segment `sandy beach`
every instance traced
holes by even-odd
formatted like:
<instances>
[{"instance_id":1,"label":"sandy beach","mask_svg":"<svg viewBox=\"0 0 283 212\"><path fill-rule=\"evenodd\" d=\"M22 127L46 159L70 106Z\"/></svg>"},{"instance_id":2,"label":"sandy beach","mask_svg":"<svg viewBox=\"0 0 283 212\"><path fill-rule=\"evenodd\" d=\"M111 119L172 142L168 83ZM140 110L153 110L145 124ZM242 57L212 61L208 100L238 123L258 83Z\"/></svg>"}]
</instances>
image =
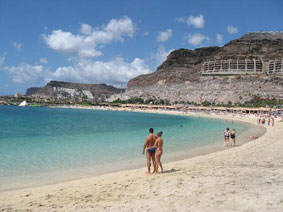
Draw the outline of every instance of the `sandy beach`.
<instances>
[{"instance_id":1,"label":"sandy beach","mask_svg":"<svg viewBox=\"0 0 283 212\"><path fill-rule=\"evenodd\" d=\"M276 120L274 127L267 127L266 133L258 139L249 142L243 145L218 152L179 161L164 164L165 173L156 175L148 175L145 167L140 169L113 173L90 178L20 190L10 191L0 193L0 211L278 211L283 212L283 123ZM256 118L251 116L244 117L227 115L187 114L207 117L238 120L256 124Z\"/></svg>"}]
</instances>

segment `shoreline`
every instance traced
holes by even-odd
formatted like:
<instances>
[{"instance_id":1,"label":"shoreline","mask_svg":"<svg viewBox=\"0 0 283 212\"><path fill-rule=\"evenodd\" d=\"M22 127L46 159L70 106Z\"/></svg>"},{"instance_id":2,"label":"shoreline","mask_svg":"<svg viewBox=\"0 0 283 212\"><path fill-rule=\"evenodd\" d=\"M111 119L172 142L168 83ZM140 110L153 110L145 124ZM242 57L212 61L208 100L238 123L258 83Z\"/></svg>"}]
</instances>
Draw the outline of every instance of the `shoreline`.
<instances>
[{"instance_id":1,"label":"shoreline","mask_svg":"<svg viewBox=\"0 0 283 212\"><path fill-rule=\"evenodd\" d=\"M27 185L22 185L16 186L9 188L7 188L0 190L0 193L5 192L15 191L41 187L43 186L47 186L59 184L71 181L81 180L100 176L123 171L135 170L144 168L146 165L146 159L144 159L144 164L129 165L126 167L122 167L118 169L107 170L101 171L95 174L89 175L79 175L70 177L69 179L59 178L55 181L51 182L44 182L32 185L33 184ZM163 164L180 161L192 158L209 154L220 151L224 151L232 147L223 148L222 141L218 140L218 139L208 144L205 144L200 146L194 147L185 151L178 152L178 154L172 155L167 156L163 162L165 163ZM161 110L154 111L134 110L136 111L126 110L127 111L121 110L116 110L112 108L111 111L131 112L144 113L153 113L158 114L173 115L185 117L199 117L200 119L200 114L185 114L180 112L174 111L159 111ZM252 123L248 123L250 126L250 131L256 131L256 135L260 137L266 132L265 128ZM243 136L248 132L242 134L238 133L237 145L233 148L243 145L251 141L251 140ZM106 110L94 108L86 108L82 106L77 107L75 106L70 106L73 108L65 107L57 107L55 108L74 109L99 110L104 111L109 111L108 109ZM207 118L217 120L224 120L223 118L211 117L204 115L203 118ZM240 123L245 124L247 122L236 120L235 123ZM230 118L225 120L229 122L226 124L230 124ZM48 175L44 176L47 177Z\"/></svg>"},{"instance_id":2,"label":"shoreline","mask_svg":"<svg viewBox=\"0 0 283 212\"><path fill-rule=\"evenodd\" d=\"M245 144L251 141L251 140L238 133L238 140L242 139L244 140L238 141L236 147L223 147L222 141L217 142L213 142L209 144L205 144L182 152L181 155L167 156L163 164L185 160L200 156L205 156L205 155L221 151L225 151L231 148L236 148ZM82 180L114 173L133 170L143 169L146 165L146 158L144 158L144 164L134 165L129 165L128 167L114 170L106 170L92 175L88 175L74 176L68 179L62 179L52 182L47 182L40 184L36 185L32 185L20 186L13 188L9 188L0 190L0 194L4 192L17 191L28 189L37 188L44 186L47 186L59 184L73 181ZM266 131L265 127L255 126L257 125L249 123L249 125L254 125L254 126L250 127L250 130L253 129L257 131L256 134L258 137L263 136ZM179 114L169 114L172 115L181 115ZM239 122L246 123L241 121L234 121ZM264 129L258 129L262 127ZM216 145L219 143L221 145ZM186 115L189 116L191 115ZM203 117L206 118L208 117Z\"/></svg>"},{"instance_id":3,"label":"shoreline","mask_svg":"<svg viewBox=\"0 0 283 212\"><path fill-rule=\"evenodd\" d=\"M264 135L266 132L266 126L259 125L255 123L257 121L251 122L243 121L242 119L238 119L238 115L236 115L237 119L233 119L236 116L229 114L221 115L217 114L217 115L213 114L201 113L186 112L186 113L179 111L170 111L166 110L154 109L123 108L110 107L98 106L79 106L73 105L71 106L61 106L49 107L52 108L75 109L90 110L113 111L127 112L148 113L158 114L173 115L179 116L205 118L217 120L233 121L244 124L248 124L252 126L251 129L253 128L257 128L257 132L256 136L260 137ZM215 152L226 150L227 148L224 149L219 147L218 148L213 144L206 144L206 145L199 147L197 147L198 151L200 154L197 153L192 156L184 157L179 157L178 159L174 159L169 161L170 162L178 161L191 158L193 157L197 157L199 155L204 155L209 154ZM248 142L252 141L251 139L247 138L243 138L242 136L238 136L238 138L241 137L242 141L236 141L241 144L240 145L240 146L245 144ZM204 148L208 148L204 151L206 153L200 153ZM209 148L214 148L214 150L209 151ZM192 153L192 151L188 151L187 153ZM229 117L224 117L227 116Z\"/></svg>"},{"instance_id":4,"label":"shoreline","mask_svg":"<svg viewBox=\"0 0 283 212\"><path fill-rule=\"evenodd\" d=\"M122 178L124 177L134 179L133 181L141 181L142 176L144 178L143 183L148 185L148 177L155 181L158 179L167 178L178 173L182 168L182 163L186 169L191 169L186 165L199 166L195 161L206 161L203 163L209 163L211 158L218 162L214 157L218 155L223 156L227 156L231 153L237 153L242 150L250 150L250 146L261 146L261 141L266 139L274 131L282 130L282 123L276 122L275 128L268 127L267 131L258 139L249 142L236 148L230 148L225 151L219 151L186 159L171 162L164 164L166 173L156 176L156 180L151 174L152 177L145 175L145 168L115 172L93 177L59 183L37 187L21 189L21 190L6 191L0 193L0 210L3 206L3 209L7 208L9 202L18 209L21 206L25 206L25 208L40 209L48 211L52 209L50 204L46 204L46 201L41 198L46 193L50 193L60 199L64 199L60 194L56 194L63 189L68 196L73 196L75 192L74 190L80 190L76 192L81 192L91 193L87 185L91 185L101 191L102 188L95 182L102 181L108 185L113 189L118 183L122 185L126 183ZM256 118L246 117L216 115L198 114L190 113L187 115L202 117L223 119L232 118L235 120L251 123L255 123ZM33 201L38 202L44 202L43 206L36 205L34 207L30 206L27 207L27 202L23 201L24 202L18 201L27 193L32 193ZM72 203L73 201L69 199L69 201L65 201L67 205L63 205L61 209L58 206L57 210L83 209L85 206L81 204L78 206L71 206L67 203ZM100 205L94 205L94 207L90 207L98 210L103 208L103 205L110 205L107 201ZM109 207L113 210L118 208L123 210L122 204L113 204ZM138 187L136 192L144 195L143 191L139 189L139 186L135 184L136 187ZM197 175L190 179L198 179ZM126 195L122 190L120 195ZM92 201L93 204L102 201ZM178 179L170 179L175 182ZM118 181L114 185L112 181ZM129 202L124 204L131 206ZM283 208L283 204L280 204L280 208ZM69 185L73 188L68 190ZM185 178L187 177L182 175L181 178ZM111 197L111 192L107 192ZM156 208L152 207L149 204L149 208ZM176 191L176 188L170 188ZM200 206L198 203L194 206ZM56 200L54 203L59 204ZM278 139L282 139L282 135ZM125 188L129 188L128 184ZM253 151L248 153L253 154ZM244 156L239 155L240 158ZM223 166L224 169L228 167ZM139 112L145 112L144 110ZM176 115L182 115L181 113ZM171 112L167 114L172 114Z\"/></svg>"}]
</instances>

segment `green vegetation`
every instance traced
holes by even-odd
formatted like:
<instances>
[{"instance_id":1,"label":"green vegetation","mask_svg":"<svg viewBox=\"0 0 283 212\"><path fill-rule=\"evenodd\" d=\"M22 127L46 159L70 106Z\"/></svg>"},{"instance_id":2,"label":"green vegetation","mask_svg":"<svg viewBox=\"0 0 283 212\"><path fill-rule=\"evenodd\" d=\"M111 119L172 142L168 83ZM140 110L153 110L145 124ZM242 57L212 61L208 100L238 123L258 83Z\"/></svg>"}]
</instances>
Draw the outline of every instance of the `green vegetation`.
<instances>
[{"instance_id":1,"label":"green vegetation","mask_svg":"<svg viewBox=\"0 0 283 212\"><path fill-rule=\"evenodd\" d=\"M263 99L258 96L253 96L253 99L249 101L248 101L241 105L241 106L248 107L266 107L268 106L272 108L275 107L282 107L283 105L283 99L279 100L279 99L272 98L274 99Z\"/></svg>"},{"instance_id":2,"label":"green vegetation","mask_svg":"<svg viewBox=\"0 0 283 212\"><path fill-rule=\"evenodd\" d=\"M125 104L143 104L144 102L145 101L141 98L132 98L128 100L122 100L119 98L115 100L111 103L114 103L118 104L116 103Z\"/></svg>"},{"instance_id":3,"label":"green vegetation","mask_svg":"<svg viewBox=\"0 0 283 212\"><path fill-rule=\"evenodd\" d=\"M206 100L202 103L203 106L207 106L206 107L215 105L215 104L210 102Z\"/></svg>"},{"instance_id":4,"label":"green vegetation","mask_svg":"<svg viewBox=\"0 0 283 212\"><path fill-rule=\"evenodd\" d=\"M242 104L241 103L237 103L233 104L230 100L227 104L221 103L216 104L208 101L204 101L202 104L202 106L206 106L207 107L211 106L222 107L247 107L251 108L264 107L271 107L269 108L278 107L282 107L283 105L283 100L276 100L275 98L271 99L265 99L261 98L258 96L253 96L253 99Z\"/></svg>"},{"instance_id":5,"label":"green vegetation","mask_svg":"<svg viewBox=\"0 0 283 212\"><path fill-rule=\"evenodd\" d=\"M113 101L112 103L129 104L145 104L162 105L170 105L170 101L166 99L157 99L155 98L151 99L147 99L145 100L141 98L137 97L133 98L131 98L127 100L123 100L119 99L119 98Z\"/></svg>"},{"instance_id":6,"label":"green vegetation","mask_svg":"<svg viewBox=\"0 0 283 212\"><path fill-rule=\"evenodd\" d=\"M97 102L80 102L76 103L77 105L86 106L92 106L99 105L99 103Z\"/></svg>"},{"instance_id":7,"label":"green vegetation","mask_svg":"<svg viewBox=\"0 0 283 212\"><path fill-rule=\"evenodd\" d=\"M188 101L180 100L182 101L174 101L174 104L178 104L187 105L199 105L197 103Z\"/></svg>"},{"instance_id":8,"label":"green vegetation","mask_svg":"<svg viewBox=\"0 0 283 212\"><path fill-rule=\"evenodd\" d=\"M131 98L127 100L116 99L116 100L110 103L105 103L98 99L97 100L79 99L56 99L54 98L50 99L36 98L24 97L20 98L16 98L12 96L4 96L6 97L1 97L7 104L12 105L19 105L25 99L29 104L29 106L37 107L40 106L63 105L80 105L84 106L107 105L118 106L121 104L138 104L161 105L171 105L170 100L166 99L157 98L153 97L149 99L144 99L139 97ZM198 104L194 102L179 100L181 101L176 101L171 104L178 104L186 106L195 105L195 106L218 107L245 107L254 108L258 107L283 108L283 99L279 99L271 98L273 99L263 98L259 96L253 95L251 100L244 103L232 103L230 100L227 104L221 103L217 103L206 101L202 102L202 104ZM244 99L241 95L239 99Z\"/></svg>"}]
</instances>

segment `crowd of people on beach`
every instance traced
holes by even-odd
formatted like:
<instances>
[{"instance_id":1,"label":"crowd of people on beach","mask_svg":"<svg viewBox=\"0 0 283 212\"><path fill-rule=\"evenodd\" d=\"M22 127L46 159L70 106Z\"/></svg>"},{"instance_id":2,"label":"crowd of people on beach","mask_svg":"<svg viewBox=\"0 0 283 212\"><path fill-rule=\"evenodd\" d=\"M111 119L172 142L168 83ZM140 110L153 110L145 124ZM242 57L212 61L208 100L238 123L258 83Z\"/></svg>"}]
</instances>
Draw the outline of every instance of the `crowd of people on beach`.
<instances>
[{"instance_id":1,"label":"crowd of people on beach","mask_svg":"<svg viewBox=\"0 0 283 212\"><path fill-rule=\"evenodd\" d=\"M257 124L264 126L270 126L274 127L275 121L276 116L275 115L265 114L258 114L255 116L259 117L257 119ZM228 126L224 131L224 147L228 147L230 143L230 145L231 147L236 145L236 130L234 129L233 128L231 132ZM256 139L259 137L257 136L248 136L249 139ZM231 120L231 123L233 123L233 120ZM230 139L231 137L231 141Z\"/></svg>"},{"instance_id":2,"label":"crowd of people on beach","mask_svg":"<svg viewBox=\"0 0 283 212\"><path fill-rule=\"evenodd\" d=\"M160 166L161 170L161 174L163 171L163 169L161 161L161 157L163 153L163 141L162 136L163 132L162 131L158 132L156 136L155 137L154 132L153 128L150 128L149 131L149 135L147 136L144 144L142 153L145 154L146 151L147 161L148 172L150 175L151 171L151 162L154 168L153 173L157 174L159 166Z\"/></svg>"},{"instance_id":3,"label":"crowd of people on beach","mask_svg":"<svg viewBox=\"0 0 283 212\"><path fill-rule=\"evenodd\" d=\"M266 115L262 115L258 117L257 122L258 124L263 125L267 124L267 126L271 126L274 127L274 117L272 116Z\"/></svg>"},{"instance_id":4,"label":"crowd of people on beach","mask_svg":"<svg viewBox=\"0 0 283 212\"><path fill-rule=\"evenodd\" d=\"M161 173L163 173L163 167L161 162L161 158L163 153L163 141L162 136L163 132L161 131L156 134L158 135L154 135L154 131L152 127L149 130L149 134L146 138L143 147L142 155L146 153L147 158L147 162L148 174L152 173L151 172L151 164L153 167L153 173L157 174L158 173L159 165L161 169ZM230 130L229 128L226 128L224 132L224 147L228 147L230 142L230 146L236 146L236 130L234 129Z\"/></svg>"},{"instance_id":5,"label":"crowd of people on beach","mask_svg":"<svg viewBox=\"0 0 283 212\"><path fill-rule=\"evenodd\" d=\"M163 169L161 161L161 157L163 153L163 148L162 150L163 145L162 132L158 132L155 136L151 127L149 130L149 134L146 138L143 148L143 154L147 153L146 154L147 158L147 163L148 173L151 173L151 166L153 166L153 173L158 173L158 168L160 167L163 173ZM239 112L232 112L212 110L213 111L194 110L190 113L204 114L209 115L207 114L222 115L232 115L247 116L257 118L257 124L264 126L270 126L274 127L275 123L275 119L283 122L283 114L271 113L256 113L250 114ZM236 146L236 129L231 130L227 127L224 131L224 147L232 147ZM256 135L246 137L252 140L260 138ZM186 114L189 111L178 111ZM233 119L231 119L231 124L233 124ZM179 126L182 127L182 125Z\"/></svg>"}]
</instances>

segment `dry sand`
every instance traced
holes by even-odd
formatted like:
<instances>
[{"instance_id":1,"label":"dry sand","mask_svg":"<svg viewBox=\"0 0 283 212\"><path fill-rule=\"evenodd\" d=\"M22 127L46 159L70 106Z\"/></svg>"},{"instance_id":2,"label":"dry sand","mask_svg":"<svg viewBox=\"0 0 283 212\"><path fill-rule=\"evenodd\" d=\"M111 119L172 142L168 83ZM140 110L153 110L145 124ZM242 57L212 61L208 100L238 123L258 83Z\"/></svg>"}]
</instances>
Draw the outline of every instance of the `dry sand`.
<instances>
[{"instance_id":1,"label":"dry sand","mask_svg":"<svg viewBox=\"0 0 283 212\"><path fill-rule=\"evenodd\" d=\"M274 127L267 127L266 133L260 138L240 146L226 150L171 163L164 164L165 173L156 175L146 175L146 168L113 173L96 177L27 189L0 193L0 211L261 211L283 211L283 123L276 122ZM246 117L233 117L234 120L240 120L255 123L255 119ZM219 118L232 118L225 116L215 116Z\"/></svg>"}]
</instances>

